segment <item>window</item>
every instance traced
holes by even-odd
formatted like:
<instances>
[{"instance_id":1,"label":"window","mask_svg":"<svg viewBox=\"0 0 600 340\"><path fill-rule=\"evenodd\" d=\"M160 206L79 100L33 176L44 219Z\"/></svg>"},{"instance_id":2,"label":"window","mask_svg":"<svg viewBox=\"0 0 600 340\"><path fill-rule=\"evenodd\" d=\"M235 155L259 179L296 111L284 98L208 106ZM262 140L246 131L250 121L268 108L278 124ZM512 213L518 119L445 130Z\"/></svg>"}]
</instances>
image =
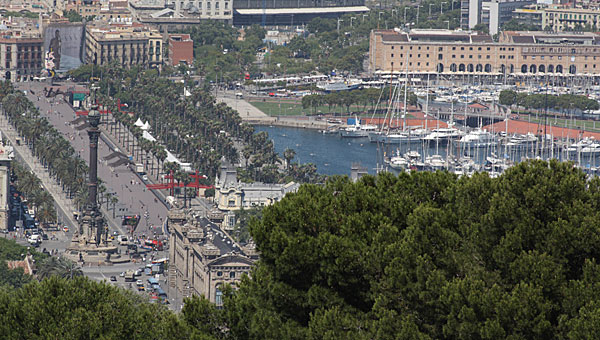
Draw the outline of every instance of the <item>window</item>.
<instances>
[{"instance_id":1,"label":"window","mask_svg":"<svg viewBox=\"0 0 600 340\"><path fill-rule=\"evenodd\" d=\"M442 52L440 51L443 51L443 49L444 48L440 47L439 46L438 51Z\"/></svg>"},{"instance_id":2,"label":"window","mask_svg":"<svg viewBox=\"0 0 600 340\"><path fill-rule=\"evenodd\" d=\"M426 54L426 57L429 58L429 54Z\"/></svg>"},{"instance_id":3,"label":"window","mask_svg":"<svg viewBox=\"0 0 600 340\"><path fill-rule=\"evenodd\" d=\"M218 271L217 274L218 277L221 277L223 275L222 271Z\"/></svg>"},{"instance_id":4,"label":"window","mask_svg":"<svg viewBox=\"0 0 600 340\"><path fill-rule=\"evenodd\" d=\"M478 47L478 50L481 51L483 49L480 47Z\"/></svg>"},{"instance_id":5,"label":"window","mask_svg":"<svg viewBox=\"0 0 600 340\"><path fill-rule=\"evenodd\" d=\"M443 54L439 53L441 54L438 54L438 60L442 60L443 58Z\"/></svg>"},{"instance_id":6,"label":"window","mask_svg":"<svg viewBox=\"0 0 600 340\"><path fill-rule=\"evenodd\" d=\"M394 58L394 54L392 52L391 57L392 58Z\"/></svg>"},{"instance_id":7,"label":"window","mask_svg":"<svg viewBox=\"0 0 600 340\"><path fill-rule=\"evenodd\" d=\"M219 4L221 3L218 2L216 3L215 4L215 9L219 9Z\"/></svg>"},{"instance_id":8,"label":"window","mask_svg":"<svg viewBox=\"0 0 600 340\"><path fill-rule=\"evenodd\" d=\"M235 279L235 272L230 272L230 275L229 275L231 279Z\"/></svg>"},{"instance_id":9,"label":"window","mask_svg":"<svg viewBox=\"0 0 600 340\"><path fill-rule=\"evenodd\" d=\"M459 57L464 59L464 55L462 55Z\"/></svg>"},{"instance_id":10,"label":"window","mask_svg":"<svg viewBox=\"0 0 600 340\"><path fill-rule=\"evenodd\" d=\"M472 51L473 49L473 47L471 47L468 49Z\"/></svg>"},{"instance_id":11,"label":"window","mask_svg":"<svg viewBox=\"0 0 600 340\"><path fill-rule=\"evenodd\" d=\"M464 50L464 47L461 47L461 50Z\"/></svg>"},{"instance_id":12,"label":"window","mask_svg":"<svg viewBox=\"0 0 600 340\"><path fill-rule=\"evenodd\" d=\"M394 46L391 46L391 49L394 50Z\"/></svg>"},{"instance_id":13,"label":"window","mask_svg":"<svg viewBox=\"0 0 600 340\"><path fill-rule=\"evenodd\" d=\"M219 307L223 305L223 294L221 290L219 285L217 288L216 286L215 299L215 305Z\"/></svg>"},{"instance_id":14,"label":"window","mask_svg":"<svg viewBox=\"0 0 600 340\"><path fill-rule=\"evenodd\" d=\"M487 47L487 51L490 51L490 47Z\"/></svg>"},{"instance_id":15,"label":"window","mask_svg":"<svg viewBox=\"0 0 600 340\"><path fill-rule=\"evenodd\" d=\"M452 50L456 50L456 47L452 47Z\"/></svg>"},{"instance_id":16,"label":"window","mask_svg":"<svg viewBox=\"0 0 600 340\"><path fill-rule=\"evenodd\" d=\"M452 55L452 58L456 58L456 55Z\"/></svg>"},{"instance_id":17,"label":"window","mask_svg":"<svg viewBox=\"0 0 600 340\"><path fill-rule=\"evenodd\" d=\"M419 54L418 53L417 58L420 58L421 56L421 54Z\"/></svg>"}]
</instances>

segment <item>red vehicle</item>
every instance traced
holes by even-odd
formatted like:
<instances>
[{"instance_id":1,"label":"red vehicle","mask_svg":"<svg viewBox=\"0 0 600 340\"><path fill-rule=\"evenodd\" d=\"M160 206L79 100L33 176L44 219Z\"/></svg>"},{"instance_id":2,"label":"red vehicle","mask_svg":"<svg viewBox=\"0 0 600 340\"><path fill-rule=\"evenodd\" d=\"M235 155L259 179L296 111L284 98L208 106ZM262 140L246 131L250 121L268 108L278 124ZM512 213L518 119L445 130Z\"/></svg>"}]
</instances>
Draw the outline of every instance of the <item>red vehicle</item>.
<instances>
[{"instance_id":1,"label":"red vehicle","mask_svg":"<svg viewBox=\"0 0 600 340\"><path fill-rule=\"evenodd\" d=\"M250 74L249 73L245 73L245 80L250 80Z\"/></svg>"}]
</instances>

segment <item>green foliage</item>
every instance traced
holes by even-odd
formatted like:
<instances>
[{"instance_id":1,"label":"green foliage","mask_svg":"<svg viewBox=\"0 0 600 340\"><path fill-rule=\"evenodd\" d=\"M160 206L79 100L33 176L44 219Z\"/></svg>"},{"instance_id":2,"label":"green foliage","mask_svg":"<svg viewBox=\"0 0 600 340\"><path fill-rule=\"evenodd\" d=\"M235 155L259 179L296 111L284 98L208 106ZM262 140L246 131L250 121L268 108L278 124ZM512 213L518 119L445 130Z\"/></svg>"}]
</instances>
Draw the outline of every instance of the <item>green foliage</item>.
<instances>
[{"instance_id":1,"label":"green foliage","mask_svg":"<svg viewBox=\"0 0 600 340\"><path fill-rule=\"evenodd\" d=\"M261 260L252 274L226 302L227 324L234 338L254 339L358 338L455 339L530 339L593 338L598 329L600 267L595 260L600 254L600 215L597 210L600 194L600 180L586 181L585 175L568 163L532 161L517 165L498 178L491 179L485 173L459 178L446 172L401 174L397 177L389 174L362 178L357 184L343 178L332 178L323 186L303 185L297 193L288 195L280 202L264 209L262 220L251 223L251 232L261 254Z\"/></svg>"},{"instance_id":2,"label":"green foliage","mask_svg":"<svg viewBox=\"0 0 600 340\"><path fill-rule=\"evenodd\" d=\"M36 215L40 222L46 222L48 223L56 221L57 213L54 204L54 200L48 192L44 190L38 177L33 173L25 169L21 164L16 161L12 162L12 171L16 178L15 185L16 189L29 201L35 204Z\"/></svg>"},{"instance_id":3,"label":"green foliage","mask_svg":"<svg viewBox=\"0 0 600 340\"><path fill-rule=\"evenodd\" d=\"M597 100L586 97L588 96L567 94L559 95L534 94L520 93L510 90L502 90L499 99L501 105L510 105L521 106L527 109L541 109L548 108L563 111L574 109L578 109L582 111L598 110L600 106Z\"/></svg>"},{"instance_id":4,"label":"green foliage","mask_svg":"<svg viewBox=\"0 0 600 340\"><path fill-rule=\"evenodd\" d=\"M511 20L505 23L504 24L501 28L502 31L536 31L541 30L540 28L533 24L529 24L519 23L519 21L515 19L511 19Z\"/></svg>"},{"instance_id":5,"label":"green foliage","mask_svg":"<svg viewBox=\"0 0 600 340\"><path fill-rule=\"evenodd\" d=\"M247 243L250 238L250 223L255 220L260 220L262 216L263 207L258 206L248 209L241 209L235 212L235 218L236 224L232 236L239 242L243 244Z\"/></svg>"},{"instance_id":6,"label":"green foliage","mask_svg":"<svg viewBox=\"0 0 600 340\"><path fill-rule=\"evenodd\" d=\"M83 21L83 17L80 14L73 10L68 10L70 11L66 12L64 16L67 18L68 18L69 22L81 22Z\"/></svg>"}]
</instances>

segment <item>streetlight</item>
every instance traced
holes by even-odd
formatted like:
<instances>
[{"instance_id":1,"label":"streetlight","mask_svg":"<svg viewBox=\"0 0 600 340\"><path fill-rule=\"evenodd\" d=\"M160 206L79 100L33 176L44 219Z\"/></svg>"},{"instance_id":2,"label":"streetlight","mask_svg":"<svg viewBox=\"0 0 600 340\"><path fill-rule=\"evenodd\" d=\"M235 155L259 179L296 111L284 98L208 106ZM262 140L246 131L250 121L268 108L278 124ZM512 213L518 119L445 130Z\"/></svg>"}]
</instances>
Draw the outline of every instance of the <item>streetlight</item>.
<instances>
[{"instance_id":1,"label":"streetlight","mask_svg":"<svg viewBox=\"0 0 600 340\"><path fill-rule=\"evenodd\" d=\"M337 32L339 35L340 23L341 22L342 22L345 20L338 18L337 23Z\"/></svg>"},{"instance_id":2,"label":"streetlight","mask_svg":"<svg viewBox=\"0 0 600 340\"><path fill-rule=\"evenodd\" d=\"M442 13L443 9L443 5L448 3L446 2L441 2L440 7L440 14L444 14Z\"/></svg>"},{"instance_id":3,"label":"streetlight","mask_svg":"<svg viewBox=\"0 0 600 340\"><path fill-rule=\"evenodd\" d=\"M353 23L352 20L357 18L355 18L355 17L351 17L350 20L350 26L351 28Z\"/></svg>"},{"instance_id":4,"label":"streetlight","mask_svg":"<svg viewBox=\"0 0 600 340\"><path fill-rule=\"evenodd\" d=\"M416 23L417 25L419 24L420 8L424 6L418 5L417 8L417 19Z\"/></svg>"},{"instance_id":5,"label":"streetlight","mask_svg":"<svg viewBox=\"0 0 600 340\"><path fill-rule=\"evenodd\" d=\"M382 12L383 13L385 13L381 11L378 13L378 22L380 20Z\"/></svg>"},{"instance_id":6,"label":"streetlight","mask_svg":"<svg viewBox=\"0 0 600 340\"><path fill-rule=\"evenodd\" d=\"M449 25L450 21L448 20L443 21L446 22L448 26L447 27L448 31L449 29Z\"/></svg>"},{"instance_id":7,"label":"streetlight","mask_svg":"<svg viewBox=\"0 0 600 340\"><path fill-rule=\"evenodd\" d=\"M392 9L391 11L394 18L396 15L396 9Z\"/></svg>"},{"instance_id":8,"label":"streetlight","mask_svg":"<svg viewBox=\"0 0 600 340\"><path fill-rule=\"evenodd\" d=\"M431 10L432 6L436 5L434 4L429 4L429 15L427 16L431 17Z\"/></svg>"},{"instance_id":9,"label":"streetlight","mask_svg":"<svg viewBox=\"0 0 600 340\"><path fill-rule=\"evenodd\" d=\"M404 23L406 23L407 19L406 21L407 11L408 7L405 7L404 10Z\"/></svg>"},{"instance_id":10,"label":"streetlight","mask_svg":"<svg viewBox=\"0 0 600 340\"><path fill-rule=\"evenodd\" d=\"M365 17L368 17L368 14L363 14L362 17L362 21L364 22Z\"/></svg>"}]
</instances>

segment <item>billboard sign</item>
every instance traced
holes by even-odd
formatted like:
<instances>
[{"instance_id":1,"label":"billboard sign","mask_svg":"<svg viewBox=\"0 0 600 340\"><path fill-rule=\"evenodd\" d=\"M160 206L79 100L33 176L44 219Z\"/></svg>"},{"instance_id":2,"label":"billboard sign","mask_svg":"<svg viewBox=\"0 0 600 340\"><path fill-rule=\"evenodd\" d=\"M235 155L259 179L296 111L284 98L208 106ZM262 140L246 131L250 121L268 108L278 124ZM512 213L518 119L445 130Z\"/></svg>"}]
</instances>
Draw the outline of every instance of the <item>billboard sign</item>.
<instances>
[{"instance_id":1,"label":"billboard sign","mask_svg":"<svg viewBox=\"0 0 600 340\"><path fill-rule=\"evenodd\" d=\"M83 56L83 49L84 27L83 23L52 23L44 28L44 52L48 53L52 53L54 66L54 71L67 71L78 67L82 64Z\"/></svg>"}]
</instances>

